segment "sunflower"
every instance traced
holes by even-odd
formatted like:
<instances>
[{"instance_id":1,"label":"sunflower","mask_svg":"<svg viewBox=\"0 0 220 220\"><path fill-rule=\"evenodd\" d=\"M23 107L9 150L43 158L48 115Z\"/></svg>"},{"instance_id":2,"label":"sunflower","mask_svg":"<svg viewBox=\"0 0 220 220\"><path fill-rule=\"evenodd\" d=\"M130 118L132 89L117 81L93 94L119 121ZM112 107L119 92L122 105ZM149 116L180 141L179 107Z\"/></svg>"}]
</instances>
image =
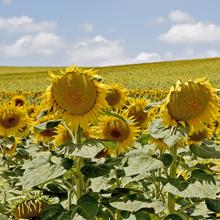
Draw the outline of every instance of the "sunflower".
<instances>
[{"instance_id":1,"label":"sunflower","mask_svg":"<svg viewBox=\"0 0 220 220\"><path fill-rule=\"evenodd\" d=\"M122 108L126 101L128 97L127 96L127 90L118 84L114 84L110 86L109 86L107 94L105 99L108 103L109 106L113 109L117 110L121 108Z\"/></svg>"},{"instance_id":2,"label":"sunflower","mask_svg":"<svg viewBox=\"0 0 220 220\"><path fill-rule=\"evenodd\" d=\"M128 106L127 111L128 117L133 117L134 122L136 122L138 126L142 129L146 129L150 123L151 122L151 118L147 111L146 112L145 108L148 104L148 101L145 99L132 99L131 104Z\"/></svg>"},{"instance_id":3,"label":"sunflower","mask_svg":"<svg viewBox=\"0 0 220 220\"><path fill-rule=\"evenodd\" d=\"M148 142L154 145L156 149L160 151L162 153L163 153L170 148L169 147L165 142L164 142L162 138L153 138Z\"/></svg>"},{"instance_id":4,"label":"sunflower","mask_svg":"<svg viewBox=\"0 0 220 220\"><path fill-rule=\"evenodd\" d=\"M25 133L23 133L25 127L29 127L31 123L31 119L29 118L25 109L19 107L11 104L5 103L0 108L0 135L5 137L8 136L21 136Z\"/></svg>"},{"instance_id":5,"label":"sunflower","mask_svg":"<svg viewBox=\"0 0 220 220\"><path fill-rule=\"evenodd\" d=\"M197 79L197 80L186 82L182 82L178 81L175 87L172 87L170 91L161 108L161 115L165 126L176 125L179 123L186 124L190 127L190 132L196 132L201 130L205 127L207 123L214 119L218 111L218 107L219 99L216 93L217 90L213 88L209 81L202 79Z\"/></svg>"},{"instance_id":6,"label":"sunflower","mask_svg":"<svg viewBox=\"0 0 220 220\"><path fill-rule=\"evenodd\" d=\"M47 208L51 203L52 205L52 200L48 197L40 195L33 195L32 194L16 199L18 200L13 202L15 203L11 205L11 214L14 218L19 219L40 219L41 216L45 208Z\"/></svg>"},{"instance_id":7,"label":"sunflower","mask_svg":"<svg viewBox=\"0 0 220 220\"><path fill-rule=\"evenodd\" d=\"M40 132L35 131L34 133L35 139L38 142L48 143L52 141L54 139L54 135L56 135L56 128L54 127L52 128L47 128ZM35 122L35 126L55 119L54 115L47 115L45 116L44 116L37 121Z\"/></svg>"},{"instance_id":8,"label":"sunflower","mask_svg":"<svg viewBox=\"0 0 220 220\"><path fill-rule=\"evenodd\" d=\"M55 147L59 146L70 141L72 141L72 137L71 137L70 133L64 125L60 124L59 124L56 129L56 133L55 131L56 134L54 136L54 141Z\"/></svg>"},{"instance_id":9,"label":"sunflower","mask_svg":"<svg viewBox=\"0 0 220 220\"><path fill-rule=\"evenodd\" d=\"M96 138L103 139L116 142L116 146L113 148L108 148L108 154L114 156L116 156L126 151L130 148L131 148L139 132L139 129L132 120L131 118L127 119L127 121L124 117L123 119L124 115L119 117L111 115L102 115L100 117L97 125L92 127L91 130L90 134Z\"/></svg>"},{"instance_id":10,"label":"sunflower","mask_svg":"<svg viewBox=\"0 0 220 220\"><path fill-rule=\"evenodd\" d=\"M11 102L16 106L24 106L26 103L26 97L25 97L22 95L16 95L12 97Z\"/></svg>"},{"instance_id":11,"label":"sunflower","mask_svg":"<svg viewBox=\"0 0 220 220\"><path fill-rule=\"evenodd\" d=\"M214 127L207 127L209 126L206 127L202 130L196 131L198 132L194 132L190 134L189 135L187 140L187 144L198 144L202 142L203 140L207 140L211 139L212 135L213 137Z\"/></svg>"},{"instance_id":12,"label":"sunflower","mask_svg":"<svg viewBox=\"0 0 220 220\"><path fill-rule=\"evenodd\" d=\"M48 87L46 94L43 97L44 101L44 105L51 110L56 113L57 113L57 117L62 117L75 131L79 125L83 128L88 126L89 122L93 122L97 120L97 115L101 112L103 108L107 107L107 103L105 99L106 95L106 88L103 83L98 82L92 78L95 72L96 71L91 70L87 70L73 66L65 69L65 71L61 71L57 74L49 73L49 74L52 79L52 85Z\"/></svg>"}]
</instances>

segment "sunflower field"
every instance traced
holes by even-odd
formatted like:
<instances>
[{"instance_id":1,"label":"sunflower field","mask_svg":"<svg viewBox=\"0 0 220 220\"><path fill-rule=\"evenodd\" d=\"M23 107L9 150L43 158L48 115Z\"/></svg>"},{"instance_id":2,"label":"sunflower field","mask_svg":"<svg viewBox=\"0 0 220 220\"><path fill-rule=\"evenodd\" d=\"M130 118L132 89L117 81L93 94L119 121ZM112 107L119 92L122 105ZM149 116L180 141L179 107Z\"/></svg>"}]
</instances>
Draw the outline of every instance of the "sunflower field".
<instances>
[{"instance_id":1,"label":"sunflower field","mask_svg":"<svg viewBox=\"0 0 220 220\"><path fill-rule=\"evenodd\" d=\"M214 81L200 76L192 80L184 78L176 81L173 86L142 86L131 86L131 81L128 74L127 79L123 78L123 84L118 80L105 80L105 74L100 74L104 69L83 68L75 66L64 68L50 68L48 75L44 82L38 78L27 77L25 83L34 84L35 79L41 83L38 88L31 90L27 88L20 90L15 86L5 91L3 83L0 94L0 187L0 220L18 219L43 220L126 220L187 220L216 219L220 218L220 121L218 80ZM9 75L1 73L2 79L10 81ZM136 83L148 81L144 78L137 79ZM46 85L47 89L41 89Z\"/></svg>"}]
</instances>

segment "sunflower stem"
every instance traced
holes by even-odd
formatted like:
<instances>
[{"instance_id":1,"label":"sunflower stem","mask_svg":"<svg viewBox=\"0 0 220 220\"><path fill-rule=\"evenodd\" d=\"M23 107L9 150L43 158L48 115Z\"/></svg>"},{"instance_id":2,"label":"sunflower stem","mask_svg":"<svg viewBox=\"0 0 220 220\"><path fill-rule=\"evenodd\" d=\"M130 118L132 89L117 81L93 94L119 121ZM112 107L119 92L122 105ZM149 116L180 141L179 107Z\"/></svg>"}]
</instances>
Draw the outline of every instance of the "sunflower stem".
<instances>
[{"instance_id":1,"label":"sunflower stem","mask_svg":"<svg viewBox=\"0 0 220 220\"><path fill-rule=\"evenodd\" d=\"M176 177L177 163L177 146L175 145L173 146L172 146L170 150L170 154L172 155L173 159L173 160L170 167L170 178L174 178ZM168 209L170 214L174 212L175 208L175 195L171 193L168 193Z\"/></svg>"},{"instance_id":2,"label":"sunflower stem","mask_svg":"<svg viewBox=\"0 0 220 220\"><path fill-rule=\"evenodd\" d=\"M83 194L85 189L84 190L85 185L84 181L84 177L81 171L82 166L83 168L84 162L84 158L79 156L78 156L76 160L76 172L77 176L76 185L76 195L78 200ZM77 130L75 135L76 143L76 144L80 144L81 143L81 139L82 131L80 127L80 125Z\"/></svg>"},{"instance_id":3,"label":"sunflower stem","mask_svg":"<svg viewBox=\"0 0 220 220\"><path fill-rule=\"evenodd\" d=\"M114 170L115 172L116 183L115 186L117 188L119 188L121 184L120 180L118 176L117 169ZM120 210L116 209L115 218L115 220L121 220L121 217Z\"/></svg>"}]
</instances>

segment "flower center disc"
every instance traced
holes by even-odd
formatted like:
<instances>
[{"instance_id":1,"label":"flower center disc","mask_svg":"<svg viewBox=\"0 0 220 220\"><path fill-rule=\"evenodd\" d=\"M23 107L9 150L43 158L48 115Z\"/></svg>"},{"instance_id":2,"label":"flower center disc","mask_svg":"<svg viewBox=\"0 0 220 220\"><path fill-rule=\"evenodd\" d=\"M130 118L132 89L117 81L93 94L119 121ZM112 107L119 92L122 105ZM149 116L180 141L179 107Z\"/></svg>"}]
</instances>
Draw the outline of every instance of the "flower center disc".
<instances>
[{"instance_id":1,"label":"flower center disc","mask_svg":"<svg viewBox=\"0 0 220 220\"><path fill-rule=\"evenodd\" d=\"M82 115L88 112L92 109L95 104L96 101L97 91L96 87L93 81L91 80L86 76L85 75L73 74L70 73L65 76L67 77L63 77L56 82L53 87L53 92L54 98L58 105L68 112L74 115Z\"/></svg>"},{"instance_id":2,"label":"flower center disc","mask_svg":"<svg viewBox=\"0 0 220 220\"><path fill-rule=\"evenodd\" d=\"M7 129L7 128L11 128L16 126L19 122L19 118L15 116L10 116L4 119L0 119L0 123L3 127Z\"/></svg>"},{"instance_id":3,"label":"flower center disc","mask_svg":"<svg viewBox=\"0 0 220 220\"><path fill-rule=\"evenodd\" d=\"M197 84L190 82L188 86L186 85L181 86L181 91L175 91L171 93L170 101L169 102L167 106L169 114L176 120L185 121L194 119L201 115L207 107L211 97L209 90L201 84Z\"/></svg>"},{"instance_id":4,"label":"flower center disc","mask_svg":"<svg viewBox=\"0 0 220 220\"><path fill-rule=\"evenodd\" d=\"M104 129L103 132L105 139L116 141L122 142L128 138L129 134L129 127L125 123L117 122L112 124L112 122L109 122Z\"/></svg>"},{"instance_id":5,"label":"flower center disc","mask_svg":"<svg viewBox=\"0 0 220 220\"><path fill-rule=\"evenodd\" d=\"M106 97L106 100L110 106L113 106L117 104L120 100L121 96L119 92L115 89L110 89L110 90Z\"/></svg>"}]
</instances>

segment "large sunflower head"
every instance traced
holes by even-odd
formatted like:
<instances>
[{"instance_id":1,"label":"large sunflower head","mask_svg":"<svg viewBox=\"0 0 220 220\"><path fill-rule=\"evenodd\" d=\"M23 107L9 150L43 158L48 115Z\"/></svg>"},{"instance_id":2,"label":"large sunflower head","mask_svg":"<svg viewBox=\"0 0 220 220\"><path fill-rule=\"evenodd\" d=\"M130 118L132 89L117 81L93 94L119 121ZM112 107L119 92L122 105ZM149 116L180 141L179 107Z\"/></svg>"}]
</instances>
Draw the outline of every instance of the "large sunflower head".
<instances>
[{"instance_id":1,"label":"large sunflower head","mask_svg":"<svg viewBox=\"0 0 220 220\"><path fill-rule=\"evenodd\" d=\"M213 120L218 111L218 107L219 99L216 93L216 89L213 88L209 81L202 79L197 79L197 80L186 82L182 82L178 81L175 87L172 87L169 93L162 106L161 105L161 110L163 122L165 126L174 125L178 123L188 124L189 128L190 128L190 132L196 132L203 129L207 123Z\"/></svg>"},{"instance_id":2,"label":"large sunflower head","mask_svg":"<svg viewBox=\"0 0 220 220\"><path fill-rule=\"evenodd\" d=\"M113 155L111 156L116 156L132 147L137 136L139 132L139 129L131 119L127 120L128 119L123 118L123 116L119 117L112 115L105 115L100 117L97 125L92 127L91 129L92 129L91 135L95 136L96 138L114 141L117 143L115 148L111 149L108 149L108 154Z\"/></svg>"},{"instance_id":3,"label":"large sunflower head","mask_svg":"<svg viewBox=\"0 0 220 220\"><path fill-rule=\"evenodd\" d=\"M108 104L112 109L116 109L117 110L121 108L122 108L126 101L128 96L127 95L127 90L120 85L118 84L114 84L110 86L109 86L107 94L105 99L108 103Z\"/></svg>"},{"instance_id":4,"label":"large sunflower head","mask_svg":"<svg viewBox=\"0 0 220 220\"><path fill-rule=\"evenodd\" d=\"M52 85L48 88L46 93L44 97L44 102L47 107L48 108L56 113L57 113L58 117L62 117L75 131L79 125L83 128L88 126L89 122L94 122L101 110L107 106L107 103L105 99L106 94L106 90L105 86L101 83L93 79L95 71L91 70L87 70L73 66L73 67L68 68L64 71L61 71L57 74L50 73L50 77L52 78Z\"/></svg>"},{"instance_id":5,"label":"large sunflower head","mask_svg":"<svg viewBox=\"0 0 220 220\"><path fill-rule=\"evenodd\" d=\"M128 105L127 111L128 117L133 117L134 122L136 122L138 126L142 129L146 129L151 121L151 118L147 111L145 109L148 104L149 104L147 100L142 98L143 99L132 99L129 106Z\"/></svg>"},{"instance_id":6,"label":"large sunflower head","mask_svg":"<svg viewBox=\"0 0 220 220\"><path fill-rule=\"evenodd\" d=\"M12 136L22 136L24 133L24 128L30 127L31 123L31 119L29 118L25 109L19 107L12 104L10 104L4 103L0 108L0 135L5 137Z\"/></svg>"}]
</instances>

